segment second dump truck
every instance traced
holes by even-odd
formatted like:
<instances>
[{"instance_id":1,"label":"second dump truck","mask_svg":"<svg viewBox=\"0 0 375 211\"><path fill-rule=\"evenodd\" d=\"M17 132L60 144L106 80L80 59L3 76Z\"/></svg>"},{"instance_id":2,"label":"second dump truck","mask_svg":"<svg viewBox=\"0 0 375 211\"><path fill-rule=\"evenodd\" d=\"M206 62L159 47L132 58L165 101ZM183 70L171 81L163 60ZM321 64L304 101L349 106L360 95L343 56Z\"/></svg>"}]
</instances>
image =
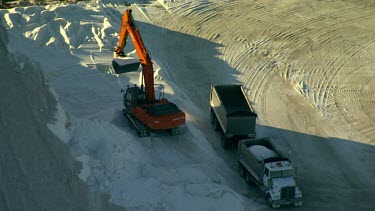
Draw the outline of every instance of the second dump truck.
<instances>
[{"instance_id":1,"label":"second dump truck","mask_svg":"<svg viewBox=\"0 0 375 211\"><path fill-rule=\"evenodd\" d=\"M262 138L260 139L252 139L240 140L238 148L238 154L239 172L242 177L244 177L249 184L256 184L263 192L269 206L273 208L277 208L281 205L291 204L297 206L302 205L302 195L294 179L294 171L289 158L287 158L280 153L268 138Z\"/></svg>"},{"instance_id":2,"label":"second dump truck","mask_svg":"<svg viewBox=\"0 0 375 211\"><path fill-rule=\"evenodd\" d=\"M247 97L242 85L211 85L210 98L210 116L211 122L214 128L217 132L221 133L221 144L224 149L228 148L231 142L246 138L254 138L256 134L255 130L257 114L254 111Z\"/></svg>"}]
</instances>

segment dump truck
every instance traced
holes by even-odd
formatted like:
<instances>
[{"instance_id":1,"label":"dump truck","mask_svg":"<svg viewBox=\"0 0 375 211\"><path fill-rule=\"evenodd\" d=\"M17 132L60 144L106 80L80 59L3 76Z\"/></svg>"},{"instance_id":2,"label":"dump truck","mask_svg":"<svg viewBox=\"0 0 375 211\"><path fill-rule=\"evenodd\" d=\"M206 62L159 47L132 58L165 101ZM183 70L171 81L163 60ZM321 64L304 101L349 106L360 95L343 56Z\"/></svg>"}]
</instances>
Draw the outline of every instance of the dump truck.
<instances>
[{"instance_id":1,"label":"dump truck","mask_svg":"<svg viewBox=\"0 0 375 211\"><path fill-rule=\"evenodd\" d=\"M214 129L221 134L221 144L224 149L227 149L231 143L237 143L238 140L248 138L254 138L256 135L255 128L257 115L254 111L247 97L242 85L211 85L210 98L210 119Z\"/></svg>"},{"instance_id":2,"label":"dump truck","mask_svg":"<svg viewBox=\"0 0 375 211\"><path fill-rule=\"evenodd\" d=\"M262 138L258 139L247 139L239 141L238 152L239 174L250 184L256 184L262 191L265 195L266 200L269 206L273 208L277 208L281 205L293 204L296 206L302 205L302 196L301 192L297 186L294 177L294 171L290 159L280 153L272 143L269 138Z\"/></svg>"}]
</instances>

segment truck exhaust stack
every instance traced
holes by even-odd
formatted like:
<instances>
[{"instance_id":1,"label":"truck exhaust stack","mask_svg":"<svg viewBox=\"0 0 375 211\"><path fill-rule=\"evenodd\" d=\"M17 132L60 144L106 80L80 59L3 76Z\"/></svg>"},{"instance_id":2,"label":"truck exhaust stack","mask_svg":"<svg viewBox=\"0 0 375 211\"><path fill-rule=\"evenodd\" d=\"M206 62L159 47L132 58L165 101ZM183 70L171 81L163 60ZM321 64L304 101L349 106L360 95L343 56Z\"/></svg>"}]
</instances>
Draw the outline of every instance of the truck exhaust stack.
<instances>
[{"instance_id":1,"label":"truck exhaust stack","mask_svg":"<svg viewBox=\"0 0 375 211\"><path fill-rule=\"evenodd\" d=\"M130 72L137 71L139 68L140 64L140 60L133 57L117 57L119 58L114 58L112 61L112 65L116 74L120 74Z\"/></svg>"}]
</instances>

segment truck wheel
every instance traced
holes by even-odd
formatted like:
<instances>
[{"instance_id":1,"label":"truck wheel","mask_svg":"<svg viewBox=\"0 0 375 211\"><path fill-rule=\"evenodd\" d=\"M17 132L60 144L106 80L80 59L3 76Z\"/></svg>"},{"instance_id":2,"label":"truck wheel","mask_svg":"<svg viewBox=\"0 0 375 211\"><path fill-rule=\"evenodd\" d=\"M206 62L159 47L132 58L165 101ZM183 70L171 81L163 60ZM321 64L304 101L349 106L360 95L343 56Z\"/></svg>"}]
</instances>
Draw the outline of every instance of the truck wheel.
<instances>
[{"instance_id":1,"label":"truck wheel","mask_svg":"<svg viewBox=\"0 0 375 211\"><path fill-rule=\"evenodd\" d=\"M244 167L240 162L239 164L239 172L241 176L241 177L245 178L246 172Z\"/></svg>"},{"instance_id":2,"label":"truck wheel","mask_svg":"<svg viewBox=\"0 0 375 211\"><path fill-rule=\"evenodd\" d=\"M270 195L267 195L266 200L267 200L267 204L272 208L275 208L273 202L273 201Z\"/></svg>"},{"instance_id":3,"label":"truck wheel","mask_svg":"<svg viewBox=\"0 0 375 211\"><path fill-rule=\"evenodd\" d=\"M293 204L296 206L301 206L302 205L302 201L297 203Z\"/></svg>"},{"instance_id":4,"label":"truck wheel","mask_svg":"<svg viewBox=\"0 0 375 211\"><path fill-rule=\"evenodd\" d=\"M252 177L250 173L247 171L246 171L245 175L245 179L246 181L249 185L253 185Z\"/></svg>"},{"instance_id":5,"label":"truck wheel","mask_svg":"<svg viewBox=\"0 0 375 211\"><path fill-rule=\"evenodd\" d=\"M273 202L271 196L268 195L266 199L267 200L267 204L271 207L273 207Z\"/></svg>"},{"instance_id":6,"label":"truck wheel","mask_svg":"<svg viewBox=\"0 0 375 211\"><path fill-rule=\"evenodd\" d=\"M229 144L230 144L228 139L226 138L224 134L222 135L221 136L221 144L223 148L224 149L228 149L229 148Z\"/></svg>"},{"instance_id":7,"label":"truck wheel","mask_svg":"<svg viewBox=\"0 0 375 211\"><path fill-rule=\"evenodd\" d=\"M279 205L274 204L272 199L270 195L267 195L266 200L267 200L267 204L272 208L278 208L281 206Z\"/></svg>"}]
</instances>

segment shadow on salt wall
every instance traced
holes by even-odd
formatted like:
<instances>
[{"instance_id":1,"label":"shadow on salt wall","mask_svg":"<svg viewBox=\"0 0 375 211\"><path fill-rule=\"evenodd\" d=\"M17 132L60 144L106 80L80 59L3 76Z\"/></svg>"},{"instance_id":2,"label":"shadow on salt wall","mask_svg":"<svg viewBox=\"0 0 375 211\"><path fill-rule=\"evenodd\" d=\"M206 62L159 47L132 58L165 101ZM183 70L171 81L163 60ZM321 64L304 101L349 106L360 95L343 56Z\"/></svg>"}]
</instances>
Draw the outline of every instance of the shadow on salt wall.
<instances>
[{"instance_id":1,"label":"shadow on salt wall","mask_svg":"<svg viewBox=\"0 0 375 211\"><path fill-rule=\"evenodd\" d=\"M257 125L257 137L270 137L274 144L286 155L289 149L293 151L291 157L293 166L297 168L297 184L301 188L304 198L304 206L297 208L286 206L285 209L312 210L372 210L375 206L375 145L359 143L354 141L331 137L321 137L283 129L261 125ZM254 192L259 191L256 187L249 187L249 196L262 198L264 196ZM233 157L237 157L237 152L235 148L225 153L234 154ZM264 210L273 210L267 208ZM220 144L218 139L217 144Z\"/></svg>"}]
</instances>

